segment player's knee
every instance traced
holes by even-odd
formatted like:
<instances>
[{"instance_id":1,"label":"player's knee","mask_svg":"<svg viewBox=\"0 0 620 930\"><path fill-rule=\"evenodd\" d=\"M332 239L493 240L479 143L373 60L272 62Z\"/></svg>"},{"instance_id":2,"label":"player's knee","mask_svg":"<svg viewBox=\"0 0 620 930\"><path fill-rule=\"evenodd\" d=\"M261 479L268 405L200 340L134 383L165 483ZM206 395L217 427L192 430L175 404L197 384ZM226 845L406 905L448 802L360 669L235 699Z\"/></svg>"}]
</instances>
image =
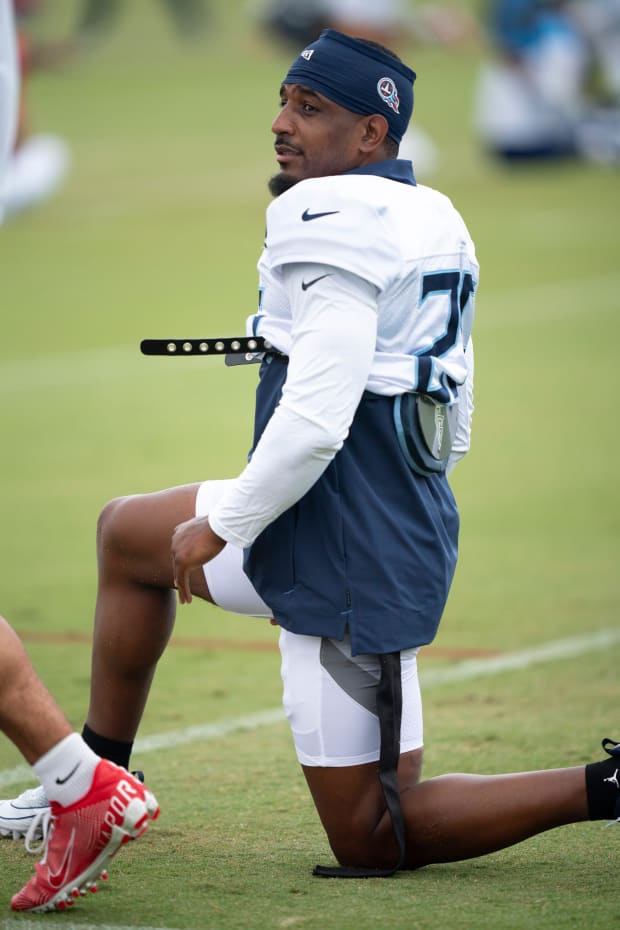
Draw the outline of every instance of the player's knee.
<instances>
[{"instance_id":1,"label":"player's knee","mask_svg":"<svg viewBox=\"0 0 620 930\"><path fill-rule=\"evenodd\" d=\"M97 524L97 552L100 559L109 559L126 552L128 545L128 522L125 514L128 497L121 497L109 501L103 508L99 516Z\"/></svg>"},{"instance_id":2,"label":"player's knee","mask_svg":"<svg viewBox=\"0 0 620 930\"><path fill-rule=\"evenodd\" d=\"M361 800L355 809L341 810L341 817L330 817L324 824L332 851L340 865L359 868L375 868L386 869L392 867L398 858L398 849L389 814L386 808L380 809Z\"/></svg>"},{"instance_id":3,"label":"player's knee","mask_svg":"<svg viewBox=\"0 0 620 930\"><path fill-rule=\"evenodd\" d=\"M398 849L391 827L391 823L386 811L387 823L382 821L373 827L369 824L349 824L347 830L339 831L337 836L329 836L330 845L335 856L340 865L357 868L386 869L393 867L398 858Z\"/></svg>"},{"instance_id":4,"label":"player's knee","mask_svg":"<svg viewBox=\"0 0 620 930\"><path fill-rule=\"evenodd\" d=\"M154 494L138 494L113 499L105 505L99 517L97 529L97 552L100 581L131 582L162 588L171 588L173 583L170 550L170 541L174 525L185 518L183 510L178 517L178 508L171 513L162 506L162 497Z\"/></svg>"},{"instance_id":5,"label":"player's knee","mask_svg":"<svg viewBox=\"0 0 620 930\"><path fill-rule=\"evenodd\" d=\"M339 829L336 834L328 832L329 843L333 853L340 865L352 867L367 867L372 863L368 861L372 854L370 830L362 826L346 823L342 825L343 829Z\"/></svg>"}]
</instances>

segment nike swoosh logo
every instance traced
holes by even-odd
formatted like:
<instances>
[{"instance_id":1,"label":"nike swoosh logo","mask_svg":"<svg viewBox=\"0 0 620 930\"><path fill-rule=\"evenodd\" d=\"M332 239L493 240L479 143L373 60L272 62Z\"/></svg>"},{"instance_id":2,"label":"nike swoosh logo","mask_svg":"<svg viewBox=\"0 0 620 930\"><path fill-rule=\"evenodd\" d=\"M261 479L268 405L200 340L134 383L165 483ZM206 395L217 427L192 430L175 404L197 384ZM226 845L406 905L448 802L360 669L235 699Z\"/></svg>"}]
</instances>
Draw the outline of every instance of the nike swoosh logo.
<instances>
[{"instance_id":1,"label":"nike swoosh logo","mask_svg":"<svg viewBox=\"0 0 620 930\"><path fill-rule=\"evenodd\" d=\"M80 766L82 762L78 762L65 778L56 778L56 785L64 785L75 773Z\"/></svg>"},{"instance_id":2,"label":"nike swoosh logo","mask_svg":"<svg viewBox=\"0 0 620 930\"><path fill-rule=\"evenodd\" d=\"M336 214L341 211L331 211L314 213L310 213L307 208L302 215L302 221L306 222L323 217Z\"/></svg>"},{"instance_id":3,"label":"nike swoosh logo","mask_svg":"<svg viewBox=\"0 0 620 930\"><path fill-rule=\"evenodd\" d=\"M305 291L313 285L324 278L331 275L331 273L326 273L319 276L307 282L302 282L301 286L303 291Z\"/></svg>"},{"instance_id":4,"label":"nike swoosh logo","mask_svg":"<svg viewBox=\"0 0 620 930\"><path fill-rule=\"evenodd\" d=\"M47 881L52 889L59 890L67 883L70 873L74 848L76 829L72 828L71 834L58 868L53 872L50 864Z\"/></svg>"}]
</instances>

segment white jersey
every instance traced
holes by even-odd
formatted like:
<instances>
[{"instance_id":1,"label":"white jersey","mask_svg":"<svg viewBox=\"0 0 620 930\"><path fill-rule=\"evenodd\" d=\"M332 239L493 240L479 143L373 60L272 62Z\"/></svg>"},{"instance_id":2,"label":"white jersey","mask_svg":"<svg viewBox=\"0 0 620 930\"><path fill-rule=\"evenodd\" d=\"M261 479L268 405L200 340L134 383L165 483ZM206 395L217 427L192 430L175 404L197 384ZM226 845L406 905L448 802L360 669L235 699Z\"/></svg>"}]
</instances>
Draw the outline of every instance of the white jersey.
<instances>
[{"instance_id":1,"label":"white jersey","mask_svg":"<svg viewBox=\"0 0 620 930\"><path fill-rule=\"evenodd\" d=\"M465 356L473 320L472 282L476 285L479 271L471 239L462 219L447 197L427 187L395 183L382 177L354 174L307 180L273 202L267 211L267 245L259 262L261 304L258 315L249 319L249 331L266 338L287 355L290 350L294 310L287 299L282 283L282 267L296 263L320 263L347 271L370 283L376 291L377 313L376 347L365 389L377 394L391 395L420 389L450 404L457 400L457 386L465 382L468 372ZM433 358L430 380L420 383L427 373L420 371L419 357ZM462 310L457 304L465 295L466 301Z\"/></svg>"},{"instance_id":2,"label":"white jersey","mask_svg":"<svg viewBox=\"0 0 620 930\"><path fill-rule=\"evenodd\" d=\"M290 359L282 397L245 470L209 517L214 531L237 546L248 547L263 529L311 488L344 443L364 390L387 397L417 390L450 405L460 400L456 454L468 450L471 409L472 359L470 337L478 269L473 244L462 219L446 197L426 187L415 186L409 162L384 162L347 175L305 180L275 200L267 210L267 244L259 262L261 300L258 314L248 320L248 333L263 336ZM409 184L394 180L384 171L411 177Z\"/></svg>"}]
</instances>

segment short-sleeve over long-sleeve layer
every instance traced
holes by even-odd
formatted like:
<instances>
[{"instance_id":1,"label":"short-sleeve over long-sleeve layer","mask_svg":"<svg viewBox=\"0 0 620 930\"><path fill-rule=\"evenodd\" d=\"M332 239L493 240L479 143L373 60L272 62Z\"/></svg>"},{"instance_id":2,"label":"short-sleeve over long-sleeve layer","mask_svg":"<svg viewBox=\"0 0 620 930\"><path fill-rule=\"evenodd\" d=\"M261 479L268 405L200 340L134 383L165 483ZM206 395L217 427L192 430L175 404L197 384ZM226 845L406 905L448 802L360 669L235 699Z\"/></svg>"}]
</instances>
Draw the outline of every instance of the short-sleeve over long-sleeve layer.
<instances>
[{"instance_id":1,"label":"short-sleeve over long-sleeve layer","mask_svg":"<svg viewBox=\"0 0 620 930\"><path fill-rule=\"evenodd\" d=\"M393 421L393 396L414 389L445 403L463 405L458 438L461 454L469 444L471 349L469 345L478 270L473 245L462 219L446 197L416 184L398 160L336 177L305 180L274 201L268 209L266 246L259 263L261 294L259 312L249 320L249 330L270 340L287 357L269 356L262 365L257 393L254 446L249 464L210 518L215 531L246 548L245 571L282 626L295 632L340 638L349 630L354 653L391 651L431 642L443 611L457 558L458 513L445 476L422 477L412 472L400 449Z\"/></svg>"}]
</instances>

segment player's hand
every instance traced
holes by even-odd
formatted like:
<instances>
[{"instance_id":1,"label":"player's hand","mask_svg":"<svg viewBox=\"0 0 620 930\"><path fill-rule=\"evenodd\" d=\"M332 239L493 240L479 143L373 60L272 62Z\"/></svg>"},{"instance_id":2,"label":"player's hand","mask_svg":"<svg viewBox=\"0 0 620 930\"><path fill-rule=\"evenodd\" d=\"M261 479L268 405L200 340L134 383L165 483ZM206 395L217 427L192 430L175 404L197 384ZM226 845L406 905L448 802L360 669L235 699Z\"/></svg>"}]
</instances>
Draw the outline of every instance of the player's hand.
<instances>
[{"instance_id":1,"label":"player's hand","mask_svg":"<svg viewBox=\"0 0 620 930\"><path fill-rule=\"evenodd\" d=\"M173 532L171 547L174 581L174 585L177 589L180 604L191 603L192 597L190 582L190 576L193 571L212 559L224 548L226 541L213 532L206 516L194 518L178 525Z\"/></svg>"}]
</instances>

